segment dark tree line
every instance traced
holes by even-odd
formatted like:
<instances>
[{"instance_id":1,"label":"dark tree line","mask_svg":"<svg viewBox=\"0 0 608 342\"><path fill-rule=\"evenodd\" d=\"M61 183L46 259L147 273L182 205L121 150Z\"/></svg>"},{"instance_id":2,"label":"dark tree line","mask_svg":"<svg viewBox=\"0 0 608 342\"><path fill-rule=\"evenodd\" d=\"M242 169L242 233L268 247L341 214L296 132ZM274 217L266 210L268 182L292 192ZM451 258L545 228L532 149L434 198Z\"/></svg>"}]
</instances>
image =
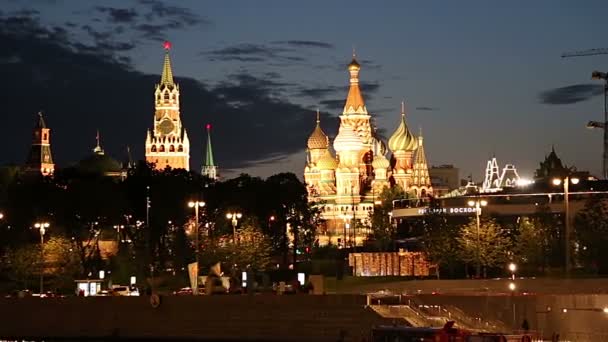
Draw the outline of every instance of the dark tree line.
<instances>
[{"instance_id":1,"label":"dark tree line","mask_svg":"<svg viewBox=\"0 0 608 342\"><path fill-rule=\"evenodd\" d=\"M293 173L277 174L265 180L244 174L232 179L217 182L193 172L169 169L160 171L141 161L137 166L130 170L124 181L83 172L73 168L58 170L53 177L31 177L13 173L0 179L0 210L5 216L0 222L0 254L4 261L2 274L14 273L18 267L9 259L19 250L39 250L39 231L33 228L36 222L50 222L44 239L60 238L69 243L79 265L73 277L95 277L99 270L112 269L120 282L128 281L128 275L137 275L139 280L153 275L170 274L185 277L187 264L194 261L194 210L188 206L188 201L205 201L199 213L200 257L221 258L211 251L219 249L210 242L226 246L225 242L232 237L232 223L225 217L228 212L243 213L236 229L251 248L251 253L261 256L255 265L258 269L270 266L270 260L276 260L284 267L295 261L296 252L313 245L318 214L308 204L305 186ZM99 241L116 241L116 254L108 261L104 256ZM294 234L296 243L290 244L285 233ZM242 253L238 253L239 260L250 260ZM220 260L205 260L204 264L212 264ZM23 258L30 255L22 253Z\"/></svg>"}]
</instances>

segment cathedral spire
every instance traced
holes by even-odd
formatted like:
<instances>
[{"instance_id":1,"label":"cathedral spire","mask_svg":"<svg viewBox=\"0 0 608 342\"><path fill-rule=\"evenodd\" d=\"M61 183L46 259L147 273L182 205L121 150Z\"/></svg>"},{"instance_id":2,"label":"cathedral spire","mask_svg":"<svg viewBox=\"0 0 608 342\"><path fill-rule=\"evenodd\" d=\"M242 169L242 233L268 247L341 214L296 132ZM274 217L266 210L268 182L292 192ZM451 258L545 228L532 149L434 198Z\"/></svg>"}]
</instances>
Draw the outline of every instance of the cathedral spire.
<instances>
[{"instance_id":1,"label":"cathedral spire","mask_svg":"<svg viewBox=\"0 0 608 342\"><path fill-rule=\"evenodd\" d=\"M171 43L167 41L164 44L165 54L163 68L161 78L161 86L165 85L166 86L173 87L174 85L173 75L172 71L170 58L169 53L169 51L171 47Z\"/></svg>"},{"instance_id":2,"label":"cathedral spire","mask_svg":"<svg viewBox=\"0 0 608 342\"><path fill-rule=\"evenodd\" d=\"M104 153L104 151L101 146L100 142L101 138L100 139L100 134L99 130L97 130L96 139L96 146L93 150L94 153L96 154L103 155Z\"/></svg>"},{"instance_id":3,"label":"cathedral spire","mask_svg":"<svg viewBox=\"0 0 608 342\"><path fill-rule=\"evenodd\" d=\"M205 158L204 164L202 165L201 174L206 176L214 180L218 179L217 178L217 166L214 161L213 152L210 133L212 127L210 123L206 125L207 135L207 142Z\"/></svg>"},{"instance_id":4,"label":"cathedral spire","mask_svg":"<svg viewBox=\"0 0 608 342\"><path fill-rule=\"evenodd\" d=\"M350 85L349 90L343 112L344 115L351 114L361 114L366 115L368 114L366 109L365 104L359 85L359 72L361 67L359 63L357 62L355 54L353 49L353 58L348 67L350 75Z\"/></svg>"}]
</instances>

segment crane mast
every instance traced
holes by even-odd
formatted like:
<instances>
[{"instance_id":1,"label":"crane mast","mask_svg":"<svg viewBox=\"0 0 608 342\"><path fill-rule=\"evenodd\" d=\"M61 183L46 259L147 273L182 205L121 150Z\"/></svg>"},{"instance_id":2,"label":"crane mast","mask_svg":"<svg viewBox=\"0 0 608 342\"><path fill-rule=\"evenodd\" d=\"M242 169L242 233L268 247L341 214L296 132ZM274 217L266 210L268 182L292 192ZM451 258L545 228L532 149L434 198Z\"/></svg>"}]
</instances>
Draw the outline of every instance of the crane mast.
<instances>
[{"instance_id":1,"label":"crane mast","mask_svg":"<svg viewBox=\"0 0 608 342\"><path fill-rule=\"evenodd\" d=\"M602 167L603 179L608 179L608 102L607 104L608 96L608 73L604 72L594 71L591 77L594 80L603 80L604 84L604 122L590 121L587 125L588 128L599 128L603 129L603 150ZM586 50L563 53L560 57L564 58L572 57L591 56L608 54L608 48L595 48Z\"/></svg>"}]
</instances>

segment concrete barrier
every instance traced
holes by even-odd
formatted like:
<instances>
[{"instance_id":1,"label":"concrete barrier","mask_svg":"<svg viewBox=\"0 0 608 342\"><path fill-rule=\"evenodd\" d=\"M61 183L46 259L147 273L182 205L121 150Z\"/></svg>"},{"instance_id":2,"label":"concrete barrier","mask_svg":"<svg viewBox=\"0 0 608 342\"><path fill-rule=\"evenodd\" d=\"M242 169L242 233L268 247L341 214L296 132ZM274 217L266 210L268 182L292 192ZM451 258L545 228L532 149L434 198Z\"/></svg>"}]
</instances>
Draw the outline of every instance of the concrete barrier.
<instances>
[{"instance_id":1,"label":"concrete barrier","mask_svg":"<svg viewBox=\"0 0 608 342\"><path fill-rule=\"evenodd\" d=\"M198 340L315 341L336 341L341 334L346 336L346 340L358 341L369 336L372 326L393 322L382 317L366 306L366 297L355 295L334 295L328 296L302 295L278 296L274 295L226 296L173 296L160 298L160 305L155 308L151 305L149 297L117 297L19 298L0 299L0 339L36 339L45 338L89 340L94 339Z\"/></svg>"}]
</instances>

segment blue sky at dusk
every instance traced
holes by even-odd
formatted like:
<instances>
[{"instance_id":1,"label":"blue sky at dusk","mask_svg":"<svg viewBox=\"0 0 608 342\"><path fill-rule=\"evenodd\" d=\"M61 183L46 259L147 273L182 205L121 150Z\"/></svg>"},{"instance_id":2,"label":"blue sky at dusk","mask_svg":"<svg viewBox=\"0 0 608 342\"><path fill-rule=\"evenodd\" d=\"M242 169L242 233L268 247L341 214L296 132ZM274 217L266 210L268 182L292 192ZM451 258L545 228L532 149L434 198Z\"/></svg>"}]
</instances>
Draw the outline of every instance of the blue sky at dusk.
<instances>
[{"instance_id":1,"label":"blue sky at dusk","mask_svg":"<svg viewBox=\"0 0 608 342\"><path fill-rule=\"evenodd\" d=\"M602 133L584 128L588 120L602 120L603 99L600 82L590 80L592 70L607 70L608 55L561 58L563 52L608 47L605 36L608 31L607 1L456 1L219 1L46 1L4 1L1 11L1 39L11 44L0 56L0 69L22 68L10 75L20 80L19 87L4 85L1 90L15 96L32 96L32 101L14 104L3 115L14 128L0 137L0 164L21 163L26 157L36 110L44 109L53 132L53 153L58 163L65 165L85 157L93 147L96 128L100 128L107 152L121 160L125 145L132 146L138 159L142 159L146 128L152 128L154 79L148 76L160 74L163 59L162 40L172 41L171 58L184 103L181 116L191 138L191 168L199 171L204 149L204 123L212 122L215 156L225 177L244 172L264 177L285 171L303 174L306 139L314 127L316 107L321 108L323 129L334 137L348 85L347 65L354 47L361 66L361 81L367 108L385 137L389 137L397 125L401 101L406 100L407 121L413 134L423 129L427 158L432 165L453 164L461 169L462 179L470 173L480 181L487 159L495 153L501 167L506 163L515 164L521 176L529 177L553 145L564 162L600 176ZM69 55L74 65L88 71L61 76L66 63L53 55L46 56L48 47ZM51 95L63 86L84 103L78 107ZM137 97L112 86L129 81L141 88ZM32 69L45 76L30 82ZM22 25L37 28L26 35ZM109 106L107 97L117 97Z\"/></svg>"}]
</instances>

